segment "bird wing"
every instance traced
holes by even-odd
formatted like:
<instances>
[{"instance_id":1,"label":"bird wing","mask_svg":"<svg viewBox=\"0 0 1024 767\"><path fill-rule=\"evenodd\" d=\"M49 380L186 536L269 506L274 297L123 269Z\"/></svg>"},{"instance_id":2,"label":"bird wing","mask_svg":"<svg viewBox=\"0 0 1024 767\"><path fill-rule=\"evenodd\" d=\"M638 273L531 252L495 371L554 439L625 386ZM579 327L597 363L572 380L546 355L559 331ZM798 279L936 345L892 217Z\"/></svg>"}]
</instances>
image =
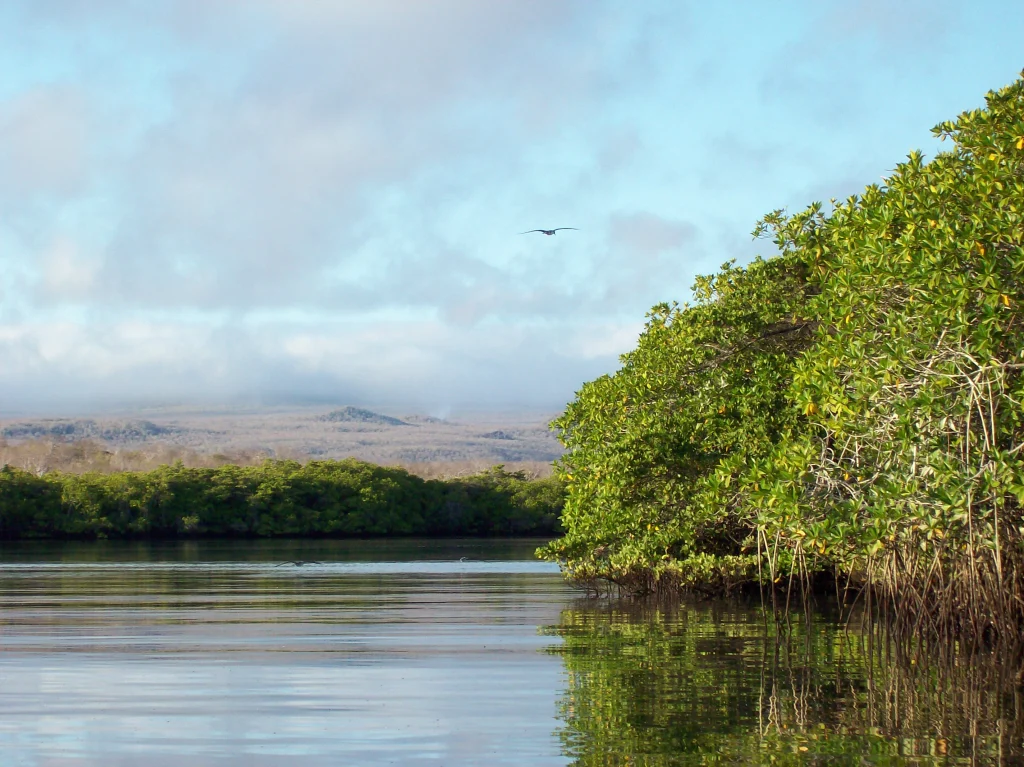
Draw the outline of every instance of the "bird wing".
<instances>
[{"instance_id":1,"label":"bird wing","mask_svg":"<svg viewBox=\"0 0 1024 767\"><path fill-rule=\"evenodd\" d=\"M546 230L538 229L533 229L535 230L530 230L523 232L520 233L520 234L536 232L540 232L542 233Z\"/></svg>"},{"instance_id":2,"label":"bird wing","mask_svg":"<svg viewBox=\"0 0 1024 767\"><path fill-rule=\"evenodd\" d=\"M562 227L554 230L552 231L567 230L578 230L577 228L573 227Z\"/></svg>"}]
</instances>

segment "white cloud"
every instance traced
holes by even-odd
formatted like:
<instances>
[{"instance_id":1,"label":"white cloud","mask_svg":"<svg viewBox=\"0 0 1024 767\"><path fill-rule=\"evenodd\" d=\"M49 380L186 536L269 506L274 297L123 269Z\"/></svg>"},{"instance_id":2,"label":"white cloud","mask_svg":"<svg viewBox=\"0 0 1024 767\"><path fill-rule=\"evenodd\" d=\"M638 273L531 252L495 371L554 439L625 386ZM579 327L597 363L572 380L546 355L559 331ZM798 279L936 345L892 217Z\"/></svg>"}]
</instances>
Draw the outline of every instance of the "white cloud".
<instances>
[{"instance_id":1,"label":"white cloud","mask_svg":"<svg viewBox=\"0 0 1024 767\"><path fill-rule=\"evenodd\" d=\"M622 323L602 323L589 327L576 329L567 340L560 343L558 348L566 355L578 356L584 359L605 361L613 359L627 350L634 348L645 324L638 321Z\"/></svg>"},{"instance_id":2,"label":"white cloud","mask_svg":"<svg viewBox=\"0 0 1024 767\"><path fill-rule=\"evenodd\" d=\"M72 301L87 296L93 288L99 265L96 261L83 255L77 243L64 235L56 239L42 255L42 285L46 296L52 300L68 299Z\"/></svg>"},{"instance_id":3,"label":"white cloud","mask_svg":"<svg viewBox=\"0 0 1024 767\"><path fill-rule=\"evenodd\" d=\"M614 369L617 355L631 347L652 303L685 298L693 276L758 250L746 236L764 210L807 203L806 191L855 180L863 167L882 173L914 143L892 113L922 111L923 95L976 85L963 74L983 60L971 52L938 52L930 42L907 54L894 45L876 70L874 53L913 20L911 12L866 0L831 10L795 1L758 16L726 4L616 3L609 0L222 0L18 0L0 6L0 371L5 399L258 395L267 392L315 397L379 397L426 404L523 402L558 407L587 377ZM889 88L893 59L913 73L941 63L948 74L905 90ZM920 29L949 29L953 5L945 4ZM578 226L555 237L517 234L539 226ZM1020 44L1005 36L1002 56L1019 64Z\"/></svg>"},{"instance_id":4,"label":"white cloud","mask_svg":"<svg viewBox=\"0 0 1024 767\"><path fill-rule=\"evenodd\" d=\"M694 240L697 233L696 227L688 222L670 220L657 215L645 212L613 216L610 221L610 241L613 247L624 248L642 256L655 256L664 252L678 250L685 244Z\"/></svg>"},{"instance_id":5,"label":"white cloud","mask_svg":"<svg viewBox=\"0 0 1024 767\"><path fill-rule=\"evenodd\" d=\"M87 101L78 90L68 86L48 85L30 89L5 102L0 100L0 197L12 209L20 201L33 200L40 194L66 197L80 191L86 181L89 168L89 120Z\"/></svg>"},{"instance_id":6,"label":"white cloud","mask_svg":"<svg viewBox=\"0 0 1024 767\"><path fill-rule=\"evenodd\" d=\"M241 330L208 322L151 322L129 321L87 326L63 322L0 325L1 385L7 393L4 410L69 400L131 403L162 398L182 398L199 401L240 395L263 398L289 393L293 397L313 397L344 401L353 399L425 407L511 404L555 410L567 401L579 384L580 368L593 375L611 368L620 349L615 345L635 340L636 330L607 324L600 327L546 326L522 327L512 332L499 326L453 327L440 322L334 323L326 326L264 323ZM554 351L548 348L551 335L560 339Z\"/></svg>"}]
</instances>

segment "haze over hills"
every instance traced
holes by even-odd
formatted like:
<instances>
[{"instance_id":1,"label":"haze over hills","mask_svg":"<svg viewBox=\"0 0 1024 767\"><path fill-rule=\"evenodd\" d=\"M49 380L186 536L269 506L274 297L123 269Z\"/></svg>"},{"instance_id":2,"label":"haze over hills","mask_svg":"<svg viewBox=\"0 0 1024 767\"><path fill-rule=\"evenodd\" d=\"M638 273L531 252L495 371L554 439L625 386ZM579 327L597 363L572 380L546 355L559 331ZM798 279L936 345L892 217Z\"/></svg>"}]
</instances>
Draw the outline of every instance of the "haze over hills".
<instances>
[{"instance_id":1,"label":"haze over hills","mask_svg":"<svg viewBox=\"0 0 1024 767\"><path fill-rule=\"evenodd\" d=\"M137 413L77 418L36 418L0 419L0 438L13 447L33 440L63 443L90 440L112 451L132 451L173 448L209 455L238 455L298 458L356 458L383 464L459 463L483 466L496 464L549 463L561 455L561 444L547 426L552 414L470 414L448 419L419 414L392 414L350 406L336 407L295 407L235 409L151 409Z\"/></svg>"}]
</instances>

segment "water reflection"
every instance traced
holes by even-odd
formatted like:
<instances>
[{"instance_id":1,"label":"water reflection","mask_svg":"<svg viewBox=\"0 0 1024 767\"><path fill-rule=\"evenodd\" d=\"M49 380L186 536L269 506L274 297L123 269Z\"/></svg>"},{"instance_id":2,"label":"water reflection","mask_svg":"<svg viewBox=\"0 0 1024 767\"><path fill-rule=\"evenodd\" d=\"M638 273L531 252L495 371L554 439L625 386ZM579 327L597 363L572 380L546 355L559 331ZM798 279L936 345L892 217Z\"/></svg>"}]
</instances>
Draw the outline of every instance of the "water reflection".
<instances>
[{"instance_id":1,"label":"water reflection","mask_svg":"<svg viewBox=\"0 0 1024 767\"><path fill-rule=\"evenodd\" d=\"M553 728L562 662L541 650L559 639L538 634L537 626L555 622L569 595L556 570L528 558L536 542L402 542L327 542L302 547L301 557L320 559L323 567L276 567L300 553L293 544L202 544L190 547L110 544L99 548L48 545L0 551L0 752L3 764L145 765L565 764Z\"/></svg>"},{"instance_id":2,"label":"water reflection","mask_svg":"<svg viewBox=\"0 0 1024 767\"><path fill-rule=\"evenodd\" d=\"M132 542L103 540L83 542L26 541L10 542L0 541L0 564L9 565L18 564L62 563L82 565L90 563L115 565L240 564L273 565L288 561L353 562L357 563L443 561L535 562L533 551L545 541L541 539L473 539L293 539L142 541Z\"/></svg>"},{"instance_id":3,"label":"water reflection","mask_svg":"<svg viewBox=\"0 0 1024 767\"><path fill-rule=\"evenodd\" d=\"M1015 764L1024 759L1021 691L992 664L963 662L947 667L891 657L884 642L854 621L849 632L824 609L807 624L795 619L781 642L754 603L718 602L634 605L578 598L552 566L530 559L535 541L262 541L171 544L33 544L0 549L0 764L426 765L937 764ZM322 565L280 566L299 559Z\"/></svg>"},{"instance_id":4,"label":"water reflection","mask_svg":"<svg viewBox=\"0 0 1024 767\"><path fill-rule=\"evenodd\" d=\"M1002 678L1000 667L989 659L938 666L915 658L899 662L880 636L853 622L848 632L832 615L818 614L808 623L797 619L780 636L750 604L724 602L655 606L581 604L565 611L550 632L565 639L563 645L551 648L566 663L567 685L559 705L563 748L579 765L776 764L925 764L929 763L1016 764L1024 757L1021 694L1011 680Z\"/></svg>"}]
</instances>

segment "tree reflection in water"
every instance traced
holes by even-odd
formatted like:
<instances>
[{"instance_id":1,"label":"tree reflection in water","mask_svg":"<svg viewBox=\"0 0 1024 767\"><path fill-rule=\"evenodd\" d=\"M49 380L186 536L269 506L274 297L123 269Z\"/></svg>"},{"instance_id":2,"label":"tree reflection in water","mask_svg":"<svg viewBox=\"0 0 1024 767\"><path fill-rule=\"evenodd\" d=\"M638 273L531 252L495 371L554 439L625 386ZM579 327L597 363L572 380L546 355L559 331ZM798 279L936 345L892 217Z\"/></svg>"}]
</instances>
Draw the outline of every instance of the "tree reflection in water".
<instances>
[{"instance_id":1,"label":"tree reflection in water","mask_svg":"<svg viewBox=\"0 0 1024 767\"><path fill-rule=\"evenodd\" d=\"M560 735L565 753L578 765L777 764L1014 764L1024 757L1024 702L1008 666L991 657L940 659L898 651L877 624L870 628L856 617L846 627L827 611L792 619L788 627L767 626L758 607L740 602L661 604L596 603L591 600L563 612L560 623L545 630L565 640L551 650L563 656L567 685L559 704Z\"/></svg>"}]
</instances>

